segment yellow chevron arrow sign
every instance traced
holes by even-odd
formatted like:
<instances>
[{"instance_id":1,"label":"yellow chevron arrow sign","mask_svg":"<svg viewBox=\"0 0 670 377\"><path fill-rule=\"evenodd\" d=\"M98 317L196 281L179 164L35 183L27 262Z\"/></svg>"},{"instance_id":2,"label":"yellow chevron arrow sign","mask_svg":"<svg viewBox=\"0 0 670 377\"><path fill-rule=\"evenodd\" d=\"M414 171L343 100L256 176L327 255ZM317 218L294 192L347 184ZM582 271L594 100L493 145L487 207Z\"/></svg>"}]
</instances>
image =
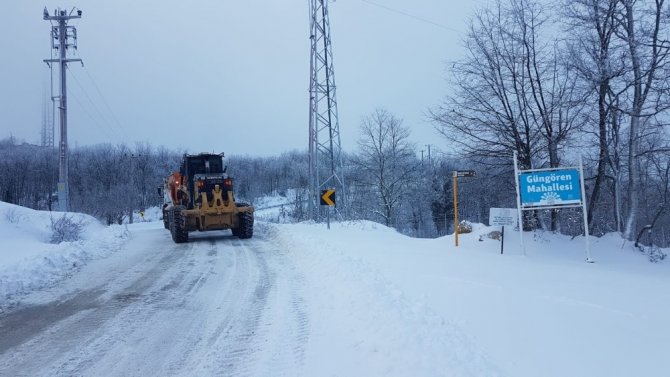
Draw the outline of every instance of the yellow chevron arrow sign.
<instances>
[{"instance_id":1,"label":"yellow chevron arrow sign","mask_svg":"<svg viewBox=\"0 0 670 377\"><path fill-rule=\"evenodd\" d=\"M335 198L335 189L330 189L326 190L322 190L321 193L321 198L320 203L321 205L334 206L336 201Z\"/></svg>"}]
</instances>

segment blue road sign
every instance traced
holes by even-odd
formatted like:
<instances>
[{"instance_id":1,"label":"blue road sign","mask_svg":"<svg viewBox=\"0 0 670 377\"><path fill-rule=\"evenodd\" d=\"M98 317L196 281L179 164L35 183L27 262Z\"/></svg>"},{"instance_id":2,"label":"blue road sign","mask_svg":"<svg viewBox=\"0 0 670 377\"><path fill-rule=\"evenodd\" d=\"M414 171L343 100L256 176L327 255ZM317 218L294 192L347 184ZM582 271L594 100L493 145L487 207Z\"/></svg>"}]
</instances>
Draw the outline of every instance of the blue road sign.
<instances>
[{"instance_id":1,"label":"blue road sign","mask_svg":"<svg viewBox=\"0 0 670 377\"><path fill-rule=\"evenodd\" d=\"M536 171L530 171L520 172L519 177L520 196L521 206L526 207L561 206L564 205L576 205L582 203L580 179L579 169L564 169Z\"/></svg>"}]
</instances>

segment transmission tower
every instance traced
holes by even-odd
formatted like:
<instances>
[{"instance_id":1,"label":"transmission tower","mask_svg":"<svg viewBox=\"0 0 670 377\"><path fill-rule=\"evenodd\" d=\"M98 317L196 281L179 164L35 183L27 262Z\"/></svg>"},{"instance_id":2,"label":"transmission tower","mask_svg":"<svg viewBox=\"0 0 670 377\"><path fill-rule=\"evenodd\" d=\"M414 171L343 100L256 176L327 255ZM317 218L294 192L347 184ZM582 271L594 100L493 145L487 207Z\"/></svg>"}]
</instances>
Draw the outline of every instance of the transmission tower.
<instances>
[{"instance_id":1,"label":"transmission tower","mask_svg":"<svg viewBox=\"0 0 670 377\"><path fill-rule=\"evenodd\" d=\"M43 93L42 114L41 144L44 147L53 148L54 144L53 114L50 107L47 102L46 97L46 92ZM52 102L51 98L48 102Z\"/></svg>"},{"instance_id":2,"label":"transmission tower","mask_svg":"<svg viewBox=\"0 0 670 377\"><path fill-rule=\"evenodd\" d=\"M310 217L315 220L320 220L319 198L321 190L328 189L335 189L337 194L336 209L340 215L346 207L346 198L343 174L342 154L337 107L332 48L328 7L328 0L310 0L310 34L311 46L310 69L309 134L309 160L310 192L309 209Z\"/></svg>"},{"instance_id":3,"label":"transmission tower","mask_svg":"<svg viewBox=\"0 0 670 377\"><path fill-rule=\"evenodd\" d=\"M43 13L43 19L50 21L52 25L51 32L51 40L52 50L57 52L58 58L54 58L52 53L52 58L43 60L51 67L51 63L59 63L60 73L59 95L56 97L59 101L59 122L60 130L59 153L59 178L57 187L58 189L58 205L59 211L64 212L69 210L68 159L67 128L67 107L66 84L66 73L67 63L77 61L82 63L82 59L71 59L67 58L67 52L73 50L77 50L77 32L75 26L67 26L68 20L81 18L82 11L78 9L74 15L74 8L69 14L65 11L57 8L51 16L45 6Z\"/></svg>"}]
</instances>

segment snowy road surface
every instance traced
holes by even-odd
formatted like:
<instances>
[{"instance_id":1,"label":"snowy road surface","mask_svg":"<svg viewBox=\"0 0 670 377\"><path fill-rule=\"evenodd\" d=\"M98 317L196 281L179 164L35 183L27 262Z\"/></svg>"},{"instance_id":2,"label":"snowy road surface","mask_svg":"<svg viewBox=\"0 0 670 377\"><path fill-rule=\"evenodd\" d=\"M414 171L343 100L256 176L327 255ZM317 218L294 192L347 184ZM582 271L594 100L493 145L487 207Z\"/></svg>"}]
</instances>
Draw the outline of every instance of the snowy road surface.
<instances>
[{"instance_id":1,"label":"snowy road surface","mask_svg":"<svg viewBox=\"0 0 670 377\"><path fill-rule=\"evenodd\" d=\"M130 238L119 250L74 269L70 277L48 287L23 295L9 309L0 307L0 376L365 376L495 376L500 375L476 345L461 330L412 300L408 300L394 285L365 264L306 236L295 237L292 231L268 224L259 223L252 239L240 240L226 232L192 233L190 243L175 245L160 222L131 225Z\"/></svg>"},{"instance_id":2,"label":"snowy road surface","mask_svg":"<svg viewBox=\"0 0 670 377\"><path fill-rule=\"evenodd\" d=\"M670 341L670 292L670 263L649 263L646 257L615 233L591 240L594 264L584 262L583 239L536 231L528 242L527 256L522 255L518 236L505 241L505 255L499 255L500 242L482 237L492 229L479 224L473 233L463 235L458 249L450 236L430 240L408 238L389 228L368 221L336 223L327 231L324 224L257 224L253 240L240 240L224 232L192 233L192 243L175 245L160 221L105 228L89 217L83 240L55 245L49 243L50 214L0 203L0 236L5 242L0 250L0 376L367 376L448 376L591 377L668 376L667 352Z\"/></svg>"},{"instance_id":3,"label":"snowy road surface","mask_svg":"<svg viewBox=\"0 0 670 377\"><path fill-rule=\"evenodd\" d=\"M29 297L33 305L23 305L0 318L0 376L136 375L141 376L194 375L294 375L303 363L308 332L308 321L303 303L301 277L289 264L288 259L261 236L251 240L241 241L222 232L196 234L189 244L175 245L163 229L148 229L136 233L126 249L109 258L95 262L61 286Z\"/></svg>"}]
</instances>

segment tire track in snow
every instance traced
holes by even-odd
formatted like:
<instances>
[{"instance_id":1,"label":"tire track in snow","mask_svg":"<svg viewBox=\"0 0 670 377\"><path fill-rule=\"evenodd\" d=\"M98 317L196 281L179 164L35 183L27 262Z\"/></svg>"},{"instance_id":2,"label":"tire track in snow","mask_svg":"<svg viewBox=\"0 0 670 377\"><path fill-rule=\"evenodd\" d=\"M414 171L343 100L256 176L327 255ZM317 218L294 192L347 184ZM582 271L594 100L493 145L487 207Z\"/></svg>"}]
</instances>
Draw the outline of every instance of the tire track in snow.
<instances>
[{"instance_id":1,"label":"tire track in snow","mask_svg":"<svg viewBox=\"0 0 670 377\"><path fill-rule=\"evenodd\" d=\"M4 351L0 351L0 375L37 375L60 376L84 375L245 376L293 376L301 374L309 332L309 324L303 292L304 279L290 263L290 259L269 240L260 235L253 239L243 241L230 237L196 237L186 245L173 245L170 240L151 251L149 256L136 258L137 264L131 264L99 278L96 287L44 305L10 313L17 327L20 316L32 309L34 318L41 318L43 323L27 330L12 343L5 343ZM60 311L62 317L54 321L38 313L44 308ZM10 324L7 316L0 319L0 323Z\"/></svg>"},{"instance_id":2,"label":"tire track in snow","mask_svg":"<svg viewBox=\"0 0 670 377\"><path fill-rule=\"evenodd\" d=\"M62 296L49 304L30 306L10 312L0 318L1 338L5 341L0 353L0 375L35 375L33 368L40 368L55 362L61 354L66 354L82 342L89 342L92 334L107 321L133 303L134 296L147 289L157 277L157 273L175 260L177 254L169 252L163 255L157 253L144 262L155 265L139 276L129 288L133 293L120 296L120 300L113 305L105 305L100 302L107 288L105 284L101 284L91 289ZM2 361L7 355L9 362Z\"/></svg>"},{"instance_id":3,"label":"tire track in snow","mask_svg":"<svg viewBox=\"0 0 670 377\"><path fill-rule=\"evenodd\" d=\"M195 374L212 374L224 376L292 376L299 375L304 361L305 347L309 334L308 319L304 306L301 284L303 280L287 262L287 258L268 241L258 237L252 241L236 241L235 245L240 251L241 263L254 265L240 281L238 287L245 287L246 291L232 303L237 307L224 317L208 342L207 347L211 350L200 364L201 368Z\"/></svg>"},{"instance_id":4,"label":"tire track in snow","mask_svg":"<svg viewBox=\"0 0 670 377\"><path fill-rule=\"evenodd\" d=\"M173 375L194 350L194 346L201 336L201 317L198 313L197 305L191 301L190 296L208 282L209 276L215 274L210 253L205 253L207 242L198 241L189 244L191 249L183 251L184 255L175 266L166 271L163 278L156 283L141 302L134 306L132 311L114 321L115 328L108 332L107 337L99 340L101 346L110 349L107 353L101 352L96 354L96 361L77 370L85 370L87 375ZM137 355L127 355L126 349L129 345L137 350Z\"/></svg>"},{"instance_id":5,"label":"tire track in snow","mask_svg":"<svg viewBox=\"0 0 670 377\"><path fill-rule=\"evenodd\" d=\"M309 336L309 323L305 301L303 293L305 281L304 276L291 264L286 252L277 248L271 242L267 242L262 249L258 248L254 252L267 254L275 263L276 268L282 272L281 277L277 279L273 301L267 307L262 320L263 324L261 338L266 340L267 345L263 352L259 355L262 362L255 363L258 367L253 375L270 375L274 374L292 376L301 374L305 356L306 346Z\"/></svg>"},{"instance_id":6,"label":"tire track in snow","mask_svg":"<svg viewBox=\"0 0 670 377\"><path fill-rule=\"evenodd\" d=\"M235 279L235 289L224 299L224 305L229 305L230 309L221 319L213 334L208 338L208 351L205 360L200 362L200 367L204 368L203 372L224 376L249 376L249 366L251 362L251 356L258 350L254 340L258 330L258 325L271 287L274 279L270 274L266 261L250 250L247 244L259 242L255 240L242 242L237 240L233 243L235 247L238 267L234 271L240 274Z\"/></svg>"},{"instance_id":7,"label":"tire track in snow","mask_svg":"<svg viewBox=\"0 0 670 377\"><path fill-rule=\"evenodd\" d=\"M309 335L309 322L303 294L304 284L304 278L291 264L286 252L277 248L271 241L266 241L261 244L249 244L253 252L272 265L273 269L268 273L273 283L262 312L259 312L259 323L258 332L253 344L257 351L251 355L253 362L246 363L253 367L249 375L258 376L274 375L279 376L294 376L302 374L306 346Z\"/></svg>"}]
</instances>

